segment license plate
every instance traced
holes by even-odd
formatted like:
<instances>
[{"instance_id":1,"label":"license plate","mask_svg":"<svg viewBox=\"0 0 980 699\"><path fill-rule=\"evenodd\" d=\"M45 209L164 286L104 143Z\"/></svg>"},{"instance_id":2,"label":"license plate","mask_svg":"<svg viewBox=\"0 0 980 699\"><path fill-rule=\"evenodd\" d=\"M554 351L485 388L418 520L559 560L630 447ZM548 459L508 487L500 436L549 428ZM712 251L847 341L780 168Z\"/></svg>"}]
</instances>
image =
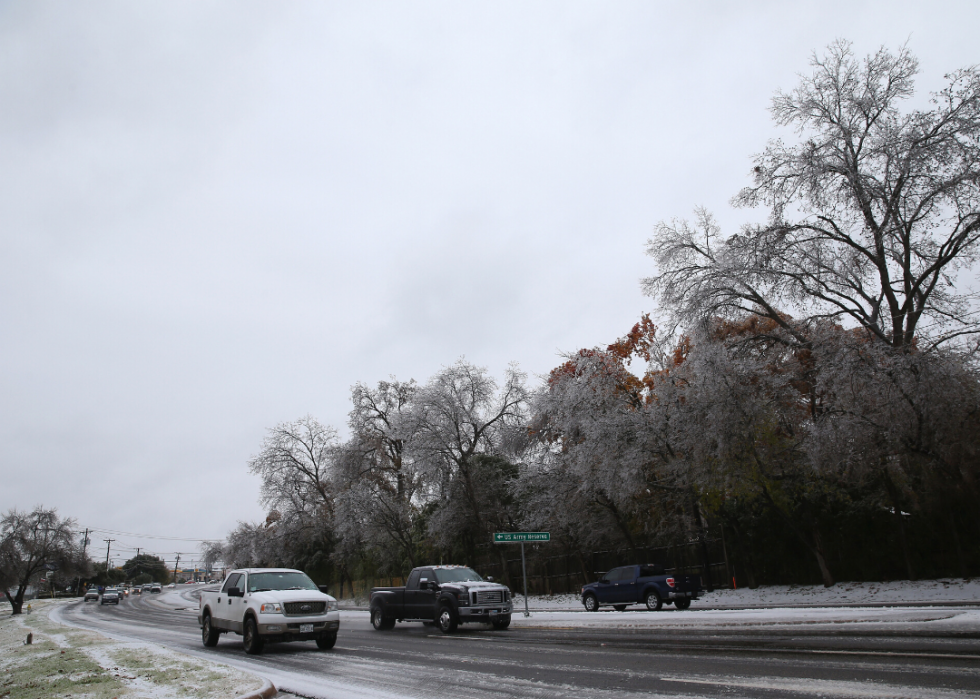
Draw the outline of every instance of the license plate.
<instances>
[{"instance_id":1,"label":"license plate","mask_svg":"<svg viewBox=\"0 0 980 699\"><path fill-rule=\"evenodd\" d=\"M498 609L493 609L495 610L491 610L490 613L492 615L496 615L500 614L500 610Z\"/></svg>"},{"instance_id":2,"label":"license plate","mask_svg":"<svg viewBox=\"0 0 980 699\"><path fill-rule=\"evenodd\" d=\"M300 633L308 633L313 632L314 624L310 623L311 624L300 624L299 629Z\"/></svg>"}]
</instances>

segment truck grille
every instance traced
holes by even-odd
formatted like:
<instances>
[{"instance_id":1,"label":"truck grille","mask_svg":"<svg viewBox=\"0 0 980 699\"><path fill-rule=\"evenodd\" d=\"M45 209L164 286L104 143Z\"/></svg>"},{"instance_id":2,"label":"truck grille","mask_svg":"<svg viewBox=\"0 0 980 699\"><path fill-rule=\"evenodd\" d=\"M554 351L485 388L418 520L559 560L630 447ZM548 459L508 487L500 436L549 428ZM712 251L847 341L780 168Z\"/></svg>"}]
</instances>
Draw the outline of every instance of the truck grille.
<instances>
[{"instance_id":1,"label":"truck grille","mask_svg":"<svg viewBox=\"0 0 980 699\"><path fill-rule=\"evenodd\" d=\"M327 604L323 601L311 601L309 602L288 602L283 604L284 614L288 616L304 616L322 614Z\"/></svg>"},{"instance_id":2,"label":"truck grille","mask_svg":"<svg viewBox=\"0 0 980 699\"><path fill-rule=\"evenodd\" d=\"M500 590L493 590L489 591L477 591L476 596L476 604L499 604L503 602L503 592Z\"/></svg>"}]
</instances>

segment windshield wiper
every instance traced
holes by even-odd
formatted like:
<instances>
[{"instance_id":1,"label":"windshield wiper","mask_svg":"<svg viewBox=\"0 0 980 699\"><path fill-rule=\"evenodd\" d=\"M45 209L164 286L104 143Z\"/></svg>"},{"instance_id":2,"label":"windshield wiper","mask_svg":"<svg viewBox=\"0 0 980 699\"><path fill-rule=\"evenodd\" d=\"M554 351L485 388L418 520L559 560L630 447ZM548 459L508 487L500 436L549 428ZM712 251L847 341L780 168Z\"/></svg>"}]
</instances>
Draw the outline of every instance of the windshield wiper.
<instances>
[{"instance_id":1,"label":"windshield wiper","mask_svg":"<svg viewBox=\"0 0 980 699\"><path fill-rule=\"evenodd\" d=\"M261 588L259 589L255 589L250 592L256 592L271 591L271 588Z\"/></svg>"}]
</instances>

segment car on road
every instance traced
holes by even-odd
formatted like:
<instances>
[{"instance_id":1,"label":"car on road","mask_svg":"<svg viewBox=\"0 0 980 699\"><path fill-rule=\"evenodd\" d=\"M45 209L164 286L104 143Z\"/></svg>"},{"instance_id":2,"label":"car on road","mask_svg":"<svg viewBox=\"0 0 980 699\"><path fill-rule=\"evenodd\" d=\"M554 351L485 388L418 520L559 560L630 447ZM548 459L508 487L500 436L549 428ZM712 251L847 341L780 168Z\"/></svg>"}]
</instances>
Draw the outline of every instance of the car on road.
<instances>
[{"instance_id":1,"label":"car on road","mask_svg":"<svg viewBox=\"0 0 980 699\"><path fill-rule=\"evenodd\" d=\"M150 587L149 591L152 593L161 593L162 591L162 585L158 583L153 583Z\"/></svg>"},{"instance_id":2,"label":"car on road","mask_svg":"<svg viewBox=\"0 0 980 699\"><path fill-rule=\"evenodd\" d=\"M100 604L103 605L111 603L117 605L120 603L121 597L119 590L111 587L105 589L102 594Z\"/></svg>"},{"instance_id":3,"label":"car on road","mask_svg":"<svg viewBox=\"0 0 980 699\"><path fill-rule=\"evenodd\" d=\"M142 592L142 586L136 586L132 587L131 594L136 595L140 595Z\"/></svg>"},{"instance_id":4,"label":"car on road","mask_svg":"<svg viewBox=\"0 0 980 699\"><path fill-rule=\"evenodd\" d=\"M84 601L94 600L97 601L99 600L99 592L96 587L92 587L87 590L84 597Z\"/></svg>"},{"instance_id":5,"label":"car on road","mask_svg":"<svg viewBox=\"0 0 980 699\"><path fill-rule=\"evenodd\" d=\"M340 619L336 599L322 591L306 574L299 570L271 568L236 569L229 573L220 590L201 590L198 621L201 626L203 644L207 647L214 647L223 633L233 632L242 635L245 652L253 655L261 653L265 643L313 640L322 651L332 648L336 643Z\"/></svg>"},{"instance_id":6,"label":"car on road","mask_svg":"<svg viewBox=\"0 0 980 699\"><path fill-rule=\"evenodd\" d=\"M508 587L483 578L469 567L452 565L422 566L412 570L404 587L381 587L372 589L370 599L371 623L376 630L389 630L399 621L418 621L437 625L443 633L451 633L462 623L490 623L495 630L507 629L511 622L512 608L511 592Z\"/></svg>"},{"instance_id":7,"label":"car on road","mask_svg":"<svg viewBox=\"0 0 980 699\"><path fill-rule=\"evenodd\" d=\"M581 588L582 602L588 612L597 612L601 606L611 606L619 612L634 604L642 604L652 611L659 611L663 605L673 603L677 610L687 610L693 601L698 599L702 588L700 575L667 575L663 567L656 564L624 566L612 569L600 577L597 582L587 584Z\"/></svg>"}]
</instances>

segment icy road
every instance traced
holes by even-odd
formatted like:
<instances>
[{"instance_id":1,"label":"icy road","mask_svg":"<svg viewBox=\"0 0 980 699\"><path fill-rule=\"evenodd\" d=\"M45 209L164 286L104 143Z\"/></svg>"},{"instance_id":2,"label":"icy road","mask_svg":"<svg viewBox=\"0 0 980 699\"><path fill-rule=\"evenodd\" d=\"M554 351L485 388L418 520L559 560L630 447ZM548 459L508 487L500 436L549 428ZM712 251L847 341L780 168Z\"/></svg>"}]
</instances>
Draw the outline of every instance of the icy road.
<instances>
[{"instance_id":1,"label":"icy road","mask_svg":"<svg viewBox=\"0 0 980 699\"><path fill-rule=\"evenodd\" d=\"M602 612L593 614L574 611L538 612L527 620L517 614L509 631L494 631L478 626L465 626L449 637L416 623L400 624L387 633L371 629L366 611L342 612L341 633L335 650L320 653L312 643L270 645L261 657L245 657L239 636L225 635L215 649L202 648L196 617L198 588L129 599L117 607L80 602L58 609L58 620L120 638L150 641L172 649L246 669L272 680L281 690L322 699L369 697L618 697L905 697L928 698L980 697L980 609L963 607L778 609Z\"/></svg>"}]
</instances>

